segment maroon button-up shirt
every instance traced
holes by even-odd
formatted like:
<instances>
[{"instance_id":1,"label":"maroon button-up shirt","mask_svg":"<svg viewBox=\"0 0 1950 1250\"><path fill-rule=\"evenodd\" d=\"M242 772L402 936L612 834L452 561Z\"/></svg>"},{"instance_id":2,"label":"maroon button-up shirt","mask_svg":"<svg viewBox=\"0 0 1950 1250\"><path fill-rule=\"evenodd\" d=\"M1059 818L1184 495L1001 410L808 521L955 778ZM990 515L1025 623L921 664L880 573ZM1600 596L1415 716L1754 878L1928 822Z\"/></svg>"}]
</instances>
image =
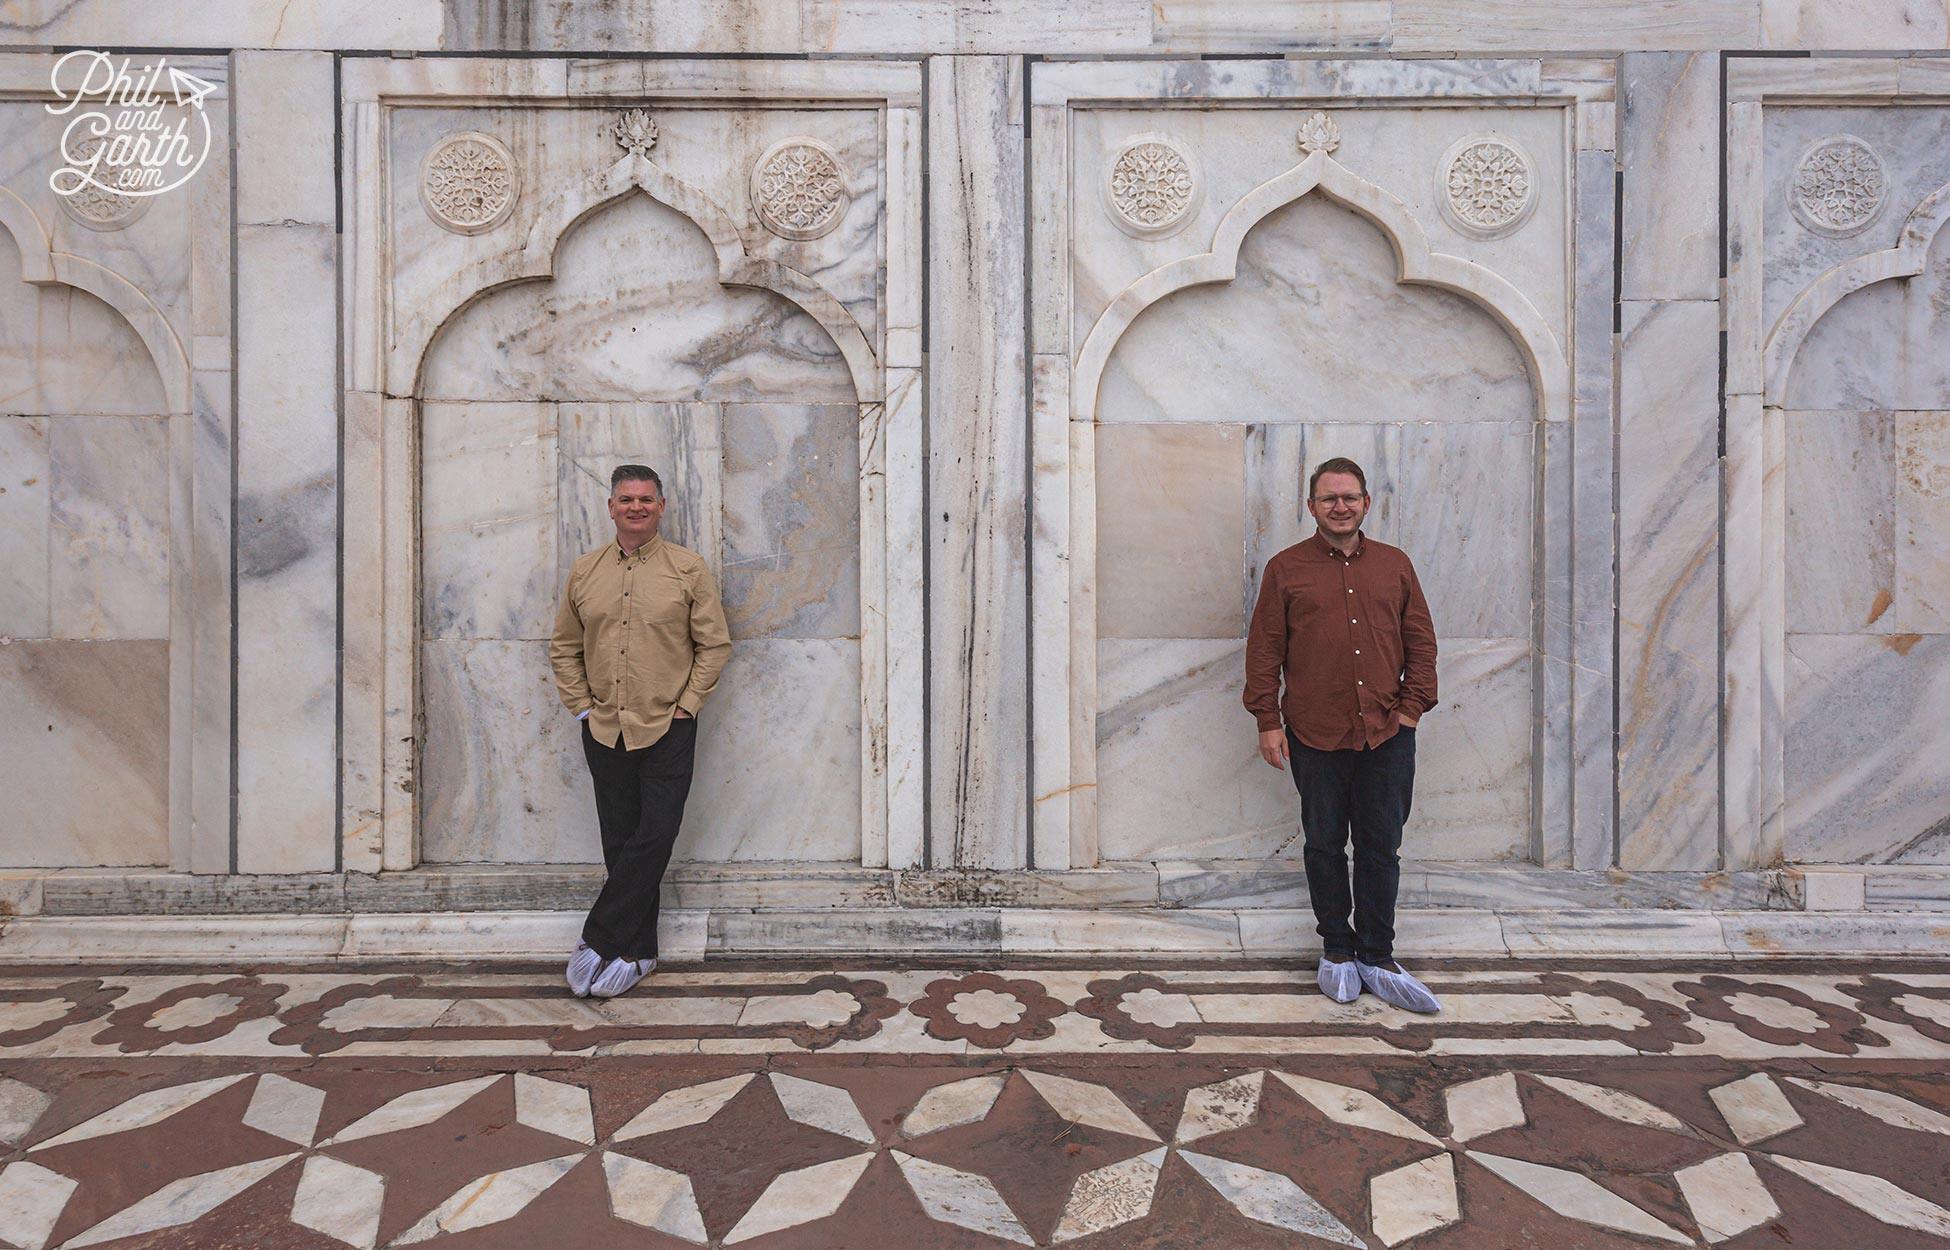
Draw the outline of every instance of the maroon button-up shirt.
<instances>
[{"instance_id":1,"label":"maroon button-up shirt","mask_svg":"<svg viewBox=\"0 0 1950 1250\"><path fill-rule=\"evenodd\" d=\"M1243 702L1263 731L1279 729L1283 721L1304 744L1320 751L1378 746L1396 734L1402 717L1417 720L1437 702L1436 637L1429 609L1408 555L1400 549L1359 535L1353 555L1345 556L1317 533L1269 559L1248 631Z\"/></svg>"}]
</instances>

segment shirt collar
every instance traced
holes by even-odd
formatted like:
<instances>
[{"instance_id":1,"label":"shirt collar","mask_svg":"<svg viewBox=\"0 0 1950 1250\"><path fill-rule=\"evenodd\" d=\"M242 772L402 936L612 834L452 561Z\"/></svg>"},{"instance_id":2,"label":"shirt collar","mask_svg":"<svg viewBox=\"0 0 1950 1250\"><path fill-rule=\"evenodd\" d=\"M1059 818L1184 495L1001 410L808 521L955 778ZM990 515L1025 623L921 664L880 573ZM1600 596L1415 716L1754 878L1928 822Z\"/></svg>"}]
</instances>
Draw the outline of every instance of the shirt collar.
<instances>
[{"instance_id":1,"label":"shirt collar","mask_svg":"<svg viewBox=\"0 0 1950 1250\"><path fill-rule=\"evenodd\" d=\"M1318 558L1340 557L1340 553L1324 536L1318 528L1305 542L1311 545L1314 555ZM1346 559L1358 558L1365 552L1366 544L1364 531L1357 530L1355 549Z\"/></svg>"},{"instance_id":2,"label":"shirt collar","mask_svg":"<svg viewBox=\"0 0 1950 1250\"><path fill-rule=\"evenodd\" d=\"M663 542L660 534L640 545L636 550L635 555L639 557L651 555L660 549ZM613 540L610 546L616 553L616 559L620 562L631 558L630 554L624 552L619 542Z\"/></svg>"}]
</instances>

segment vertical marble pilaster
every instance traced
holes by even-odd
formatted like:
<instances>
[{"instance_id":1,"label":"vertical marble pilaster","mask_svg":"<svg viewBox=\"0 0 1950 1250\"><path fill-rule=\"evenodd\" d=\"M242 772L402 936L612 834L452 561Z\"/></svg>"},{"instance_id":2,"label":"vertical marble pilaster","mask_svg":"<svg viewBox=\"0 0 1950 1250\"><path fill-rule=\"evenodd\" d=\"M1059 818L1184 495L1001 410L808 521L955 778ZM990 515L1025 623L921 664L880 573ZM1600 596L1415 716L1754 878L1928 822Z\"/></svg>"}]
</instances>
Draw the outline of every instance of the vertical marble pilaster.
<instances>
[{"instance_id":1,"label":"vertical marble pilaster","mask_svg":"<svg viewBox=\"0 0 1950 1250\"><path fill-rule=\"evenodd\" d=\"M1615 157L1603 150L1578 153L1574 335L1575 402L1572 417L1572 665L1572 808L1567 864L1561 839L1547 823L1543 829L1543 863L1588 870L1611 867L1614 858L1616 773L1614 399L1616 345L1612 327L1614 292Z\"/></svg>"},{"instance_id":2,"label":"vertical marble pilaster","mask_svg":"<svg viewBox=\"0 0 1950 1250\"><path fill-rule=\"evenodd\" d=\"M336 770L338 429L333 67L329 54L240 51L235 55L237 336L237 830L233 859L242 872L330 871L337 862Z\"/></svg>"},{"instance_id":3,"label":"vertical marble pilaster","mask_svg":"<svg viewBox=\"0 0 1950 1250\"><path fill-rule=\"evenodd\" d=\"M1619 866L1630 869L1712 869L1719 864L1719 575L1720 469L1716 398L1718 305L1705 301L1625 302L1622 313L1619 419L1620 812Z\"/></svg>"},{"instance_id":4,"label":"vertical marble pilaster","mask_svg":"<svg viewBox=\"0 0 1950 1250\"><path fill-rule=\"evenodd\" d=\"M0 566L0 633L17 638L45 638L50 636L50 428L53 422L45 417L0 415L0 548L9 553Z\"/></svg>"},{"instance_id":5,"label":"vertical marble pilaster","mask_svg":"<svg viewBox=\"0 0 1950 1250\"><path fill-rule=\"evenodd\" d=\"M1627 53L1623 58L1623 143L1619 158L1625 173L1622 208L1621 298L1628 300L1663 299L1711 300L1717 298L1719 275L1719 205L1709 191L1717 182L1720 150L1719 79L1720 57L1708 52Z\"/></svg>"},{"instance_id":6,"label":"vertical marble pilaster","mask_svg":"<svg viewBox=\"0 0 1950 1250\"><path fill-rule=\"evenodd\" d=\"M987 868L1022 868L1029 860L1027 807L1028 721L1026 572L1027 468L1025 373L1022 62L1014 57L934 58L929 67L930 286L929 454L930 490L930 847L934 864Z\"/></svg>"},{"instance_id":7,"label":"vertical marble pilaster","mask_svg":"<svg viewBox=\"0 0 1950 1250\"><path fill-rule=\"evenodd\" d=\"M926 832L925 753L925 591L922 571L928 521L921 498L926 469L923 453L924 391L921 369L913 366L889 367L886 408L887 606L886 637L888 774L886 866L898 869L919 867L924 860Z\"/></svg>"}]
</instances>

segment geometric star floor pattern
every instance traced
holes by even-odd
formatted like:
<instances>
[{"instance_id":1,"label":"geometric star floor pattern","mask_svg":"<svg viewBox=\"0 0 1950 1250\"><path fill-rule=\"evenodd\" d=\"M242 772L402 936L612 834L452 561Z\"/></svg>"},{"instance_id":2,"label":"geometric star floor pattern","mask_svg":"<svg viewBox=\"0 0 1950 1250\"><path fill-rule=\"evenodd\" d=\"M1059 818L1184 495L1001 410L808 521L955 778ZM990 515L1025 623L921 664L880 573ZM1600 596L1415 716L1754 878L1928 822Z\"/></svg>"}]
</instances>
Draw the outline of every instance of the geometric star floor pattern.
<instances>
[{"instance_id":1,"label":"geometric star floor pattern","mask_svg":"<svg viewBox=\"0 0 1950 1250\"><path fill-rule=\"evenodd\" d=\"M1420 964L1446 1005L1439 1017L1408 1016L1370 998L1336 1005L1314 991L1312 966L1288 963L904 968L860 961L836 968L720 962L660 972L623 999L570 999L554 966L342 965L226 971L133 967L0 970L0 1244L32 1250L60 1247L715 1247L1271 1247L1940 1247L1950 1242L1950 974L1940 964Z\"/></svg>"}]
</instances>

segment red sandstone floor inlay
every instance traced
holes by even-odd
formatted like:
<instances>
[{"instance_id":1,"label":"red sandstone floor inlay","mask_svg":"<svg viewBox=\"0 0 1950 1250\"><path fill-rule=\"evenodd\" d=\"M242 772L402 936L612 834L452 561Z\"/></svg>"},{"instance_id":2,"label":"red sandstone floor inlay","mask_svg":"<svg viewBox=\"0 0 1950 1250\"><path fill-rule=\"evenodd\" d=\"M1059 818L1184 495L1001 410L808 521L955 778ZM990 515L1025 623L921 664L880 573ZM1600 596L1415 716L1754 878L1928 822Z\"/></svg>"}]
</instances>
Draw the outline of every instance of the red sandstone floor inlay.
<instances>
[{"instance_id":1,"label":"red sandstone floor inlay","mask_svg":"<svg viewBox=\"0 0 1950 1250\"><path fill-rule=\"evenodd\" d=\"M660 973L626 998L603 1004L569 998L554 966L0 970L0 1245L19 1247L541 1247L1118 1247L1624 1247L1943 1246L1950 1233L1950 969L1917 965L1499 965L1428 967L1446 1012L1413 1018L1366 998L1342 1007L1315 993L1304 965L1046 966L986 970L716 965Z\"/></svg>"}]
</instances>

